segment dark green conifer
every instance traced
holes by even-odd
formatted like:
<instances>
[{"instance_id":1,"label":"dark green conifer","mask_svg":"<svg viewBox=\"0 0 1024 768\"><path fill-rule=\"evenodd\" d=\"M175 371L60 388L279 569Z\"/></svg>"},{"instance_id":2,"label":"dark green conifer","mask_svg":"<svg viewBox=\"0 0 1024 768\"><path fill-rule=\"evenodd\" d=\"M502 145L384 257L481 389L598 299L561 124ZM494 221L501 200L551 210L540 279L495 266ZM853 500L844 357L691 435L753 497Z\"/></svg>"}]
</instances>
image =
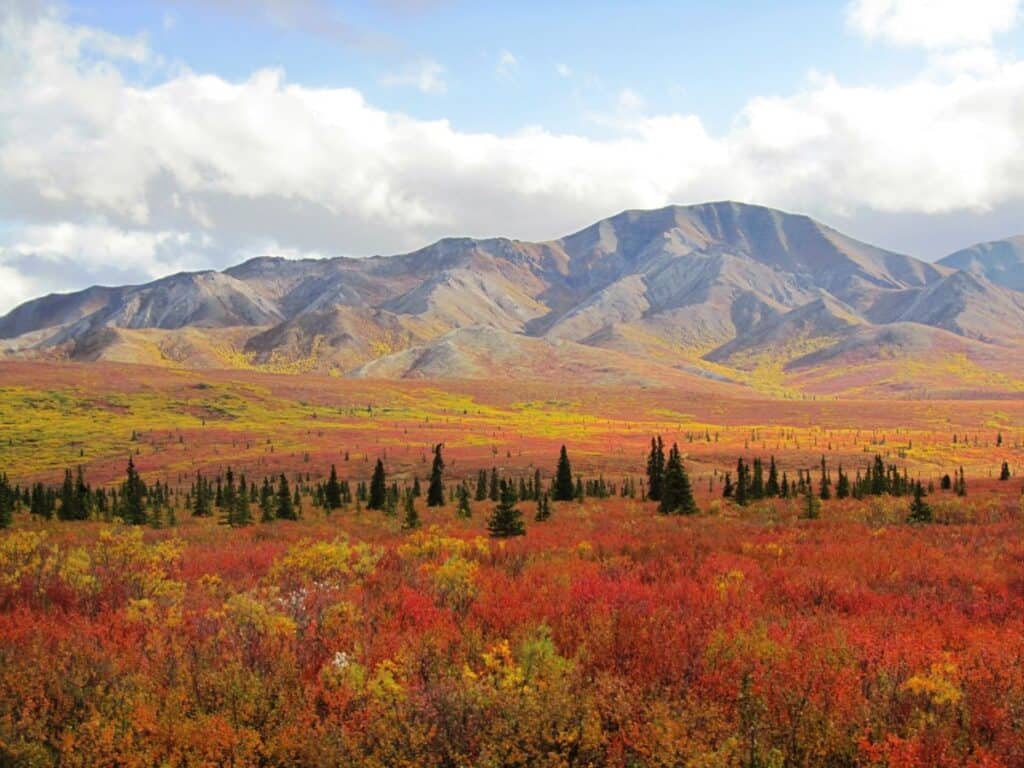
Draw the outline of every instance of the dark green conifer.
<instances>
[{"instance_id":1,"label":"dark green conifer","mask_svg":"<svg viewBox=\"0 0 1024 768\"><path fill-rule=\"evenodd\" d=\"M444 506L445 502L443 479L444 462L442 456L442 444L438 443L434 449L434 456L427 496L427 507L434 507Z\"/></svg>"},{"instance_id":2,"label":"dark green conifer","mask_svg":"<svg viewBox=\"0 0 1024 768\"><path fill-rule=\"evenodd\" d=\"M384 510L387 500L388 491L387 490L385 469L382 460L378 457L371 480L368 494L367 505L367 509L376 510Z\"/></svg>"},{"instance_id":3,"label":"dark green conifer","mask_svg":"<svg viewBox=\"0 0 1024 768\"><path fill-rule=\"evenodd\" d=\"M697 513L698 509L693 496L690 482L683 466L680 453L676 444L673 444L668 457L663 480L662 495L659 505L659 513L666 514L690 515Z\"/></svg>"},{"instance_id":4,"label":"dark green conifer","mask_svg":"<svg viewBox=\"0 0 1024 768\"><path fill-rule=\"evenodd\" d=\"M525 528L522 518L522 513L516 506L514 495L508 484L504 484L501 489L500 498L487 524L489 534L493 537L504 538L519 536L525 534Z\"/></svg>"},{"instance_id":5,"label":"dark green conifer","mask_svg":"<svg viewBox=\"0 0 1024 768\"><path fill-rule=\"evenodd\" d=\"M575 490L570 463L565 445L562 445L556 471L553 493L553 499L556 501L572 501L575 496Z\"/></svg>"}]
</instances>

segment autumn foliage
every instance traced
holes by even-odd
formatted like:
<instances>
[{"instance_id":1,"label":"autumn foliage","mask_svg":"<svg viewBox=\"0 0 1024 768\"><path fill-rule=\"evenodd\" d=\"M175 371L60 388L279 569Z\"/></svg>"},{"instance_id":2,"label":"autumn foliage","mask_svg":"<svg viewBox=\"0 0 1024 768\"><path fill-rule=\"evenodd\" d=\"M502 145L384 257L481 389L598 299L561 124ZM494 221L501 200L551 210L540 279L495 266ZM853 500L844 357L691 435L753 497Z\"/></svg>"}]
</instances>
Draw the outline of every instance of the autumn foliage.
<instances>
[{"instance_id":1,"label":"autumn foliage","mask_svg":"<svg viewBox=\"0 0 1024 768\"><path fill-rule=\"evenodd\" d=\"M487 539L485 521L491 502L474 502L470 520L445 507L424 512L425 529L408 532L380 513L350 511L235 529L194 517L174 530L20 520L0 537L0 762L6 765L617 766L1024 766L1024 544L1018 512L1007 500L998 513L970 508L956 524L905 525L906 498L824 505L821 519L801 520L799 498L743 508L715 503L699 516L659 516L656 504L618 498L553 504L551 518L514 539Z\"/></svg>"}]
</instances>

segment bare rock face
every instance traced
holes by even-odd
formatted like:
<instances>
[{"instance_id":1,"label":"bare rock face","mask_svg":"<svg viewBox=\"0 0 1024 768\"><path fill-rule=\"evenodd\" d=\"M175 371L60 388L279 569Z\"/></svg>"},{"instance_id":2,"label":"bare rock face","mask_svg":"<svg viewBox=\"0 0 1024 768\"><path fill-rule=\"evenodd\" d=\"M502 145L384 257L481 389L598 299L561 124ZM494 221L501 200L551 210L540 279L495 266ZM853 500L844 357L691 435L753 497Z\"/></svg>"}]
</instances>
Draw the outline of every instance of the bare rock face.
<instances>
[{"instance_id":1,"label":"bare rock face","mask_svg":"<svg viewBox=\"0 0 1024 768\"><path fill-rule=\"evenodd\" d=\"M163 357L181 365L251 364L384 376L486 375L494 366L517 365L540 371L535 361L560 345L580 367L598 371L613 355L680 369L702 359L741 369L765 351L786 360L823 359L878 336L876 329L898 324L900 344L917 349L914 328L926 326L985 344L1015 343L1024 337L1024 243L1024 237L976 246L932 264L856 241L805 216L731 202L621 213L558 240L538 244L506 239L448 238L411 253L387 257L312 260L254 259L221 272L181 273L141 286L101 287L29 301L0 319L0 348L10 355L58 355L83 360Z\"/></svg>"}]
</instances>

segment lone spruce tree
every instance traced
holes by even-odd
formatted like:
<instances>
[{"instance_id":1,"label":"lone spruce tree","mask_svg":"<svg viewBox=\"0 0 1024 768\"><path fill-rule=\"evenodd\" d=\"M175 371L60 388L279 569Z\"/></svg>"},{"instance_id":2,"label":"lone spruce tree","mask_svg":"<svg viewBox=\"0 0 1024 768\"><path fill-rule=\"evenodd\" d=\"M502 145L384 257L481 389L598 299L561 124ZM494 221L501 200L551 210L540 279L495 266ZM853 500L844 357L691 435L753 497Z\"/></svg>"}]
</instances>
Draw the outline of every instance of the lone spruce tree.
<instances>
[{"instance_id":1,"label":"lone spruce tree","mask_svg":"<svg viewBox=\"0 0 1024 768\"><path fill-rule=\"evenodd\" d=\"M515 494L510 484L502 484L500 492L500 498L488 522L487 526L490 536L498 538L506 538L525 535L525 528L521 512L516 506Z\"/></svg>"},{"instance_id":2,"label":"lone spruce tree","mask_svg":"<svg viewBox=\"0 0 1024 768\"><path fill-rule=\"evenodd\" d=\"M430 480L427 495L427 507L437 507L445 505L445 497L443 479L444 462L442 456L442 444L438 443L434 449L434 456Z\"/></svg>"},{"instance_id":3,"label":"lone spruce tree","mask_svg":"<svg viewBox=\"0 0 1024 768\"><path fill-rule=\"evenodd\" d=\"M914 493L913 500L910 506L910 512L908 518L908 522L920 524L929 523L933 521L933 514L931 508L924 500L926 494L920 480L914 484Z\"/></svg>"},{"instance_id":4,"label":"lone spruce tree","mask_svg":"<svg viewBox=\"0 0 1024 768\"><path fill-rule=\"evenodd\" d=\"M697 513L698 509L692 493L691 485L682 463L680 454L677 445L673 443L666 465L659 508L659 512L663 514L691 515Z\"/></svg>"},{"instance_id":5,"label":"lone spruce tree","mask_svg":"<svg viewBox=\"0 0 1024 768\"><path fill-rule=\"evenodd\" d=\"M560 453L556 473L553 497L555 501L572 501L575 497L575 486L573 482L571 467L565 445L562 445Z\"/></svg>"},{"instance_id":6,"label":"lone spruce tree","mask_svg":"<svg viewBox=\"0 0 1024 768\"><path fill-rule=\"evenodd\" d=\"M387 502L387 496L386 475L382 460L378 458L370 484L366 508L379 511L384 509Z\"/></svg>"}]
</instances>

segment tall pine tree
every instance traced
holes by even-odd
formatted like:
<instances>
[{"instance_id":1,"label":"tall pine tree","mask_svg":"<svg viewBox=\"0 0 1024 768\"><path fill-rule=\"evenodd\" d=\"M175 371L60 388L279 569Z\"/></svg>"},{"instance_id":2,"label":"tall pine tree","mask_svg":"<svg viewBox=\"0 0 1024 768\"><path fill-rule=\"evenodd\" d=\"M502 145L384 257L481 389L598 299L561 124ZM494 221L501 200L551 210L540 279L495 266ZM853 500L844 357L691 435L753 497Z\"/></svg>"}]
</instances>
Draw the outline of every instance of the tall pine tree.
<instances>
[{"instance_id":1,"label":"tall pine tree","mask_svg":"<svg viewBox=\"0 0 1024 768\"><path fill-rule=\"evenodd\" d=\"M697 513L698 509L692 493L692 488L684 468L677 445L673 444L666 464L659 510L663 514L693 515Z\"/></svg>"},{"instance_id":2,"label":"tall pine tree","mask_svg":"<svg viewBox=\"0 0 1024 768\"><path fill-rule=\"evenodd\" d=\"M553 499L556 501L572 501L575 497L575 486L573 482L572 472L570 463L565 445L562 445L556 471L555 482L553 492Z\"/></svg>"},{"instance_id":3,"label":"tall pine tree","mask_svg":"<svg viewBox=\"0 0 1024 768\"><path fill-rule=\"evenodd\" d=\"M442 456L442 444L438 443L434 449L434 456L427 496L427 507L434 507L444 506L445 502L445 497L443 479L444 462Z\"/></svg>"},{"instance_id":4,"label":"tall pine tree","mask_svg":"<svg viewBox=\"0 0 1024 768\"><path fill-rule=\"evenodd\" d=\"M373 510L383 510L387 503L387 498L388 494L386 482L386 474L382 460L378 457L370 483L367 504L367 508Z\"/></svg>"}]
</instances>

